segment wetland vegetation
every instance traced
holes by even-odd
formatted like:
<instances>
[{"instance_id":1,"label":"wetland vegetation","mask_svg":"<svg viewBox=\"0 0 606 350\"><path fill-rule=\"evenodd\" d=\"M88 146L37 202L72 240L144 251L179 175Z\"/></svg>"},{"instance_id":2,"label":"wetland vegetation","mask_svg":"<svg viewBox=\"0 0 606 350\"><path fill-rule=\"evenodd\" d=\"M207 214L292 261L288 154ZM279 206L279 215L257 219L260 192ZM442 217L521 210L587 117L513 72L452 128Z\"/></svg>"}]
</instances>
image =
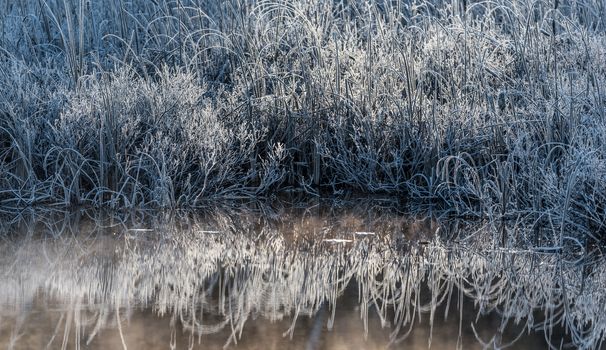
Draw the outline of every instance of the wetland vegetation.
<instances>
[{"instance_id":1,"label":"wetland vegetation","mask_svg":"<svg viewBox=\"0 0 606 350\"><path fill-rule=\"evenodd\" d=\"M602 0L506 0L502 1L380 0L281 1L253 0L206 1L202 0L118 1L52 0L30 1L1 0L0 7L0 207L3 212L33 206L67 206L197 208L219 198L267 198L282 192L302 192L311 195L386 194L403 198L421 208L434 207L458 216L510 220L563 232L579 240L600 241L605 232L606 171L605 152L606 7Z\"/></svg>"},{"instance_id":2,"label":"wetland vegetation","mask_svg":"<svg viewBox=\"0 0 606 350\"><path fill-rule=\"evenodd\" d=\"M439 346L501 348L513 341L514 346L601 348L605 326L603 257L606 229L606 7L604 0L0 0L0 279L0 341L11 347L120 347L133 340L127 324L169 331L168 342L193 346L209 336L205 344L243 344L257 326L295 340L274 347L336 348L368 332L367 348L409 344L422 333ZM351 328L328 335L322 325L339 327L334 311L338 303L348 305L340 319ZM309 214L307 203L329 199L328 211ZM103 346L97 333L116 328L119 336ZM360 198L382 199L363 210L347 211L347 205L366 206ZM362 329L348 322L354 312L361 316ZM164 328L145 323L155 319L171 321ZM45 319L39 338L32 331Z\"/></svg>"}]
</instances>

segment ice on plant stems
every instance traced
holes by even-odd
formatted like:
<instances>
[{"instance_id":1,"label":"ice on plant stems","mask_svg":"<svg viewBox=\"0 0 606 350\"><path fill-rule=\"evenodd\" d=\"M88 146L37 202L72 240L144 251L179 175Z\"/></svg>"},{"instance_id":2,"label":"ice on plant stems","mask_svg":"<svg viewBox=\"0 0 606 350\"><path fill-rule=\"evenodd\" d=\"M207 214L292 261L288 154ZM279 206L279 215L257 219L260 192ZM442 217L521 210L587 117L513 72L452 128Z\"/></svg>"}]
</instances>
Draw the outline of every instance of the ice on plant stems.
<instances>
[{"instance_id":1,"label":"ice on plant stems","mask_svg":"<svg viewBox=\"0 0 606 350\"><path fill-rule=\"evenodd\" d=\"M606 139L604 6L599 0L540 2L509 0L500 3L428 1L252 1L130 1L120 5L111 1L1 1L0 19L0 207L9 212L32 206L66 206L195 208L220 198L269 198L284 191L316 195L348 194L387 195L405 198L419 210L441 210L452 216L493 220L519 220L563 234L542 236L538 240L560 245L566 236L596 242L603 239L606 225L604 158Z\"/></svg>"}]
</instances>

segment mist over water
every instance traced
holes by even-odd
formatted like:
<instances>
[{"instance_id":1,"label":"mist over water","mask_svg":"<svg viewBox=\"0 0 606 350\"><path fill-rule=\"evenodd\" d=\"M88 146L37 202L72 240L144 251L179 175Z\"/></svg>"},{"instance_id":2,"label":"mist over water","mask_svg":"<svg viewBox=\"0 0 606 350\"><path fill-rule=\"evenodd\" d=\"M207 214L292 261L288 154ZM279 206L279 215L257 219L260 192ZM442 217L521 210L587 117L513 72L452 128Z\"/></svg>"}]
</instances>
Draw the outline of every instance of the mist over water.
<instances>
[{"instance_id":1,"label":"mist over water","mask_svg":"<svg viewBox=\"0 0 606 350\"><path fill-rule=\"evenodd\" d=\"M549 251L495 245L485 226L454 221L439 221L409 217L385 207L358 205L354 207L322 207L257 210L215 209L199 215L159 212L139 212L116 214L86 211L26 216L3 224L0 246L0 347L12 349L164 349L168 348L189 349L241 348L246 349L376 349L393 348L472 349L512 347L518 349L560 348L566 346L589 349L600 348L606 327L604 296L605 276L602 258L587 251L581 254L571 248Z\"/></svg>"}]
</instances>

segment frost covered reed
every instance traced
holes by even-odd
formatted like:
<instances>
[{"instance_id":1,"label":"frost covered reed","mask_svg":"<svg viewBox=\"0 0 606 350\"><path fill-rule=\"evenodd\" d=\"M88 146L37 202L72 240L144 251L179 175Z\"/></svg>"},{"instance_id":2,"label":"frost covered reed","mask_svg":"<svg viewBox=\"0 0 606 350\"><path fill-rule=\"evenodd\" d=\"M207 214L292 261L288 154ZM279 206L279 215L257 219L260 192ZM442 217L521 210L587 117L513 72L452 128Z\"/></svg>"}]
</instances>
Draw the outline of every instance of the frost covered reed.
<instances>
[{"instance_id":1,"label":"frost covered reed","mask_svg":"<svg viewBox=\"0 0 606 350\"><path fill-rule=\"evenodd\" d=\"M221 198L265 198L286 190L316 194L379 193L405 197L419 208L441 209L452 215L520 222L550 229L588 241L602 240L606 231L606 87L606 8L601 0L504 0L500 1L382 0L317 1L303 0L203 0L113 1L57 0L23 1L0 0L0 211L10 211L36 205L134 207L199 207L209 200Z\"/></svg>"}]
</instances>

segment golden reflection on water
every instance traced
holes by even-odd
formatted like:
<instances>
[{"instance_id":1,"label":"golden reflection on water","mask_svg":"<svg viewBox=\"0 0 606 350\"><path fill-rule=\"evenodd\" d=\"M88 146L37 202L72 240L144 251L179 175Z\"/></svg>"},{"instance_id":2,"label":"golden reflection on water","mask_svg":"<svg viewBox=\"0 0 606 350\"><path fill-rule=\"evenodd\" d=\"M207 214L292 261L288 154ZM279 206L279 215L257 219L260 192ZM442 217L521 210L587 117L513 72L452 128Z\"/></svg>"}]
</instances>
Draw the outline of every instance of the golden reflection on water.
<instances>
[{"instance_id":1,"label":"golden reflection on water","mask_svg":"<svg viewBox=\"0 0 606 350\"><path fill-rule=\"evenodd\" d=\"M526 249L503 249L479 240L445 244L439 233L462 228L455 225L440 225L430 220L414 220L383 208L291 209L273 213L214 211L201 215L176 215L164 213L121 215L71 213L25 219L4 227L4 240L0 245L0 347L19 349L110 349L221 348L225 346L247 349L381 349L386 348L439 349L500 347L514 341L514 348L546 348L550 343L573 342L575 347L595 348L600 346L606 318L604 314L604 269L599 266L587 269L556 254L538 254Z\"/></svg>"}]
</instances>

